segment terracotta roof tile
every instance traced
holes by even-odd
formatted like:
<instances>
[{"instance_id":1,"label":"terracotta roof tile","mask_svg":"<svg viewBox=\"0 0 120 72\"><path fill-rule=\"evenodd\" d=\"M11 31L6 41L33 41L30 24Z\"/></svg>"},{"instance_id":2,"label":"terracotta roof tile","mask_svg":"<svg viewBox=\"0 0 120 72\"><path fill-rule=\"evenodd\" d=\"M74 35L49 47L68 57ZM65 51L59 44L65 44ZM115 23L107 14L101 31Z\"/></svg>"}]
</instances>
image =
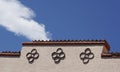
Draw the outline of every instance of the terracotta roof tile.
<instances>
[{"instance_id":1,"label":"terracotta roof tile","mask_svg":"<svg viewBox=\"0 0 120 72\"><path fill-rule=\"evenodd\" d=\"M109 51L110 49L110 47L106 40L45 40L47 41L39 40L35 40L31 42L26 42L22 43L23 46L28 45L83 45L87 44L92 45L105 45L105 46Z\"/></svg>"},{"instance_id":2,"label":"terracotta roof tile","mask_svg":"<svg viewBox=\"0 0 120 72\"><path fill-rule=\"evenodd\" d=\"M113 53L103 54L100 56L103 58L120 58L120 53L115 52L117 53L115 53L111 52Z\"/></svg>"},{"instance_id":3,"label":"terracotta roof tile","mask_svg":"<svg viewBox=\"0 0 120 72\"><path fill-rule=\"evenodd\" d=\"M4 52L0 52L0 57L20 57L20 52L16 52L6 51L2 51Z\"/></svg>"}]
</instances>

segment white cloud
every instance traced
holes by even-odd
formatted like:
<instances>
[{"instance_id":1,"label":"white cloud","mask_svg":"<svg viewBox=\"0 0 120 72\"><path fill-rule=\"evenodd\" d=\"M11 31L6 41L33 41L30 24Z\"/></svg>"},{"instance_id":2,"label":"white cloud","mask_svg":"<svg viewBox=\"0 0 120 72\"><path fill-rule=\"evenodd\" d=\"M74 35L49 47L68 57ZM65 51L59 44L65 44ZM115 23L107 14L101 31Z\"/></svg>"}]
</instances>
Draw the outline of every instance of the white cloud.
<instances>
[{"instance_id":1,"label":"white cloud","mask_svg":"<svg viewBox=\"0 0 120 72\"><path fill-rule=\"evenodd\" d=\"M49 40L48 36L48 32L45 31L45 27L44 24L39 23L33 20L32 17L36 16L35 15L33 11L29 8L20 3L19 0L0 0L0 26L1 26L5 27L8 31L13 32L18 35L20 35L24 36L29 39L32 40L36 40L34 39L39 40L37 39L42 40Z\"/></svg>"}]
</instances>

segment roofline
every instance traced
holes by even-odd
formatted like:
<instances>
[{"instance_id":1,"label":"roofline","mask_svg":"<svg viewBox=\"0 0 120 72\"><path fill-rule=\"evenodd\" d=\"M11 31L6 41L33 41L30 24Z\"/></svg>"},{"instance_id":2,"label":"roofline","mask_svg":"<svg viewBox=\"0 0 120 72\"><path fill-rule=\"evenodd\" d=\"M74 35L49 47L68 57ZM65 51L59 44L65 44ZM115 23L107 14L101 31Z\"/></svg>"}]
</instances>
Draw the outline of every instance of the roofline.
<instances>
[{"instance_id":1,"label":"roofline","mask_svg":"<svg viewBox=\"0 0 120 72\"><path fill-rule=\"evenodd\" d=\"M107 54L102 53L101 56L103 58L120 58L120 53L105 53Z\"/></svg>"},{"instance_id":2,"label":"roofline","mask_svg":"<svg viewBox=\"0 0 120 72\"><path fill-rule=\"evenodd\" d=\"M39 46L44 45L42 46L49 45L73 45L71 46L76 45L104 45L103 52L102 50L101 57L104 58L120 58L120 53L109 53L110 47L106 40L53 40L45 41L41 40L43 41L37 40L39 41L34 40L36 41L28 42L23 42L22 45L25 46L29 46L33 45L31 46L37 45L41 45ZM0 57L20 57L21 53L20 51L18 52L13 52L7 51L9 52L0 52ZM107 51L107 53L105 53L105 48Z\"/></svg>"},{"instance_id":3,"label":"roofline","mask_svg":"<svg viewBox=\"0 0 120 72\"><path fill-rule=\"evenodd\" d=\"M0 57L20 57L21 53L19 52L0 52Z\"/></svg>"},{"instance_id":4,"label":"roofline","mask_svg":"<svg viewBox=\"0 0 120 72\"><path fill-rule=\"evenodd\" d=\"M37 42L36 40L32 42L23 42L22 44L23 46L36 45L104 45L107 49L109 52L110 48L110 47L106 40L53 40L45 41L41 40L43 41L38 40Z\"/></svg>"}]
</instances>

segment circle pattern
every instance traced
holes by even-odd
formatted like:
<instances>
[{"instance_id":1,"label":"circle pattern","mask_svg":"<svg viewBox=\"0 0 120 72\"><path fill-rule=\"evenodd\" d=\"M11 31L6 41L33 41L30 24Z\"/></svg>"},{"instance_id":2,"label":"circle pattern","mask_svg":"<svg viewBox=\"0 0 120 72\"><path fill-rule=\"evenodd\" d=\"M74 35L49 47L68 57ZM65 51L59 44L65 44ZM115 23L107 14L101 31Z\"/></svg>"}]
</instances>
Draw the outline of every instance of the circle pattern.
<instances>
[{"instance_id":1,"label":"circle pattern","mask_svg":"<svg viewBox=\"0 0 120 72\"><path fill-rule=\"evenodd\" d=\"M84 53L83 51L80 55L80 59L84 62L82 63L86 64L90 62L88 61L94 58L94 54L91 52L90 48L88 48L84 50L86 51Z\"/></svg>"},{"instance_id":2,"label":"circle pattern","mask_svg":"<svg viewBox=\"0 0 120 72\"><path fill-rule=\"evenodd\" d=\"M32 49L30 53L29 51L26 55L26 59L27 58L29 63L33 63L35 59L38 59L39 58L39 54L36 49Z\"/></svg>"},{"instance_id":3,"label":"circle pattern","mask_svg":"<svg viewBox=\"0 0 120 72\"><path fill-rule=\"evenodd\" d=\"M61 60L64 60L65 58L65 54L61 48L58 48L55 53L54 51L51 55L53 60L54 60L55 64L59 64Z\"/></svg>"}]
</instances>

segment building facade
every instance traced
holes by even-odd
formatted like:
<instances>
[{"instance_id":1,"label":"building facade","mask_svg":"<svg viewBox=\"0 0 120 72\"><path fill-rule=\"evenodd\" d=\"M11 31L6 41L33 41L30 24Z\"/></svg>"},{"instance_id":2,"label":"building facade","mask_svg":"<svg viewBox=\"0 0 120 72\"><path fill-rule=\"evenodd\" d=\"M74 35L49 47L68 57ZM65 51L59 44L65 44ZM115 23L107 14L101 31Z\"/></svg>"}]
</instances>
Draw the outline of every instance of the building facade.
<instances>
[{"instance_id":1,"label":"building facade","mask_svg":"<svg viewBox=\"0 0 120 72\"><path fill-rule=\"evenodd\" d=\"M22 43L22 50L19 52L1 52L0 55L0 71L3 72L120 72L120 67L119 69L120 63L120 54L118 53L110 53L110 47L106 40L102 40L52 40L48 41L40 41L26 42Z\"/></svg>"}]
</instances>

